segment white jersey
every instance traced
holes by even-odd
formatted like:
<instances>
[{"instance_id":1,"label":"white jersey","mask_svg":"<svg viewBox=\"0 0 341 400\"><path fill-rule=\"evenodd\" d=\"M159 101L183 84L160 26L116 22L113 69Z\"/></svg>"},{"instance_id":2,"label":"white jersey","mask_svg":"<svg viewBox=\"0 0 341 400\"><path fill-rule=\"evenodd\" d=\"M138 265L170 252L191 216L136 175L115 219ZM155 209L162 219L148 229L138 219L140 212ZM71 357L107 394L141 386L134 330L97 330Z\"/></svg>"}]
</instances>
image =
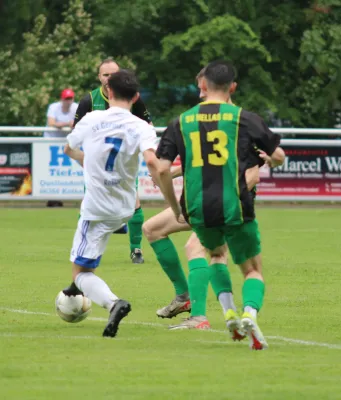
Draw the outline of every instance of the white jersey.
<instances>
[{"instance_id":1,"label":"white jersey","mask_svg":"<svg viewBox=\"0 0 341 400\"><path fill-rule=\"evenodd\" d=\"M61 101L57 102L56 102L49 105L47 113L47 117L50 118L48 117L54 118L56 122L63 122L68 123L74 120L77 108L78 108L78 103L73 102L70 107L68 112L64 112L62 108L62 102ZM61 131L58 131L54 132L44 132L44 137L65 137L66 133Z\"/></svg>"},{"instance_id":2,"label":"white jersey","mask_svg":"<svg viewBox=\"0 0 341 400\"><path fill-rule=\"evenodd\" d=\"M154 128L144 121L135 116L128 110L118 107L111 107L105 111L94 111L85 115L78 123L74 129L67 137L69 145L73 149L82 146L84 153L84 176L86 189L81 209L82 217L86 220L98 221L103 220L117 220L132 216L135 208L136 194L135 181L138 173L139 163L139 153L151 149L156 149L157 138Z\"/></svg>"}]
</instances>

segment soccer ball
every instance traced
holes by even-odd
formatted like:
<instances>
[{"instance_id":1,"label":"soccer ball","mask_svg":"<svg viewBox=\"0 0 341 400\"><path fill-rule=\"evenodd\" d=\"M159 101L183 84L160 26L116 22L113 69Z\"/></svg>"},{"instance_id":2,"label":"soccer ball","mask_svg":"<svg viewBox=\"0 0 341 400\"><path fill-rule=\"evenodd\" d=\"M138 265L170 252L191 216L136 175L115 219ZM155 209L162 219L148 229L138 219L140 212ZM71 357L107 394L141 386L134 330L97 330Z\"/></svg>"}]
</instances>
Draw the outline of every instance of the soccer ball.
<instances>
[{"instance_id":1,"label":"soccer ball","mask_svg":"<svg viewBox=\"0 0 341 400\"><path fill-rule=\"evenodd\" d=\"M62 290L58 294L56 298L55 303L56 310L59 316L65 321L71 323L76 323L81 321L85 319L91 312L91 300L82 295L70 296L65 295Z\"/></svg>"}]
</instances>

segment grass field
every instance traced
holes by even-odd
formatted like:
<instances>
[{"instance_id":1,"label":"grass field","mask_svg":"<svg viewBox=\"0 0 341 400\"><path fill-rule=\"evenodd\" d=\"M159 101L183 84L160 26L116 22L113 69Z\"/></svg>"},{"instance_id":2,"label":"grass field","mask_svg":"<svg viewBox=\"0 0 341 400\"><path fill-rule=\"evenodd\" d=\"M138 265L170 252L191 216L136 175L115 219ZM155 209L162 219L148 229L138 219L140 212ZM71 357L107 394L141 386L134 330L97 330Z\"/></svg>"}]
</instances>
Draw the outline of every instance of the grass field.
<instances>
[{"instance_id":1,"label":"grass field","mask_svg":"<svg viewBox=\"0 0 341 400\"><path fill-rule=\"evenodd\" d=\"M301 208L271 209L262 208L257 212L262 234L264 270L267 285L265 302L259 320L270 346L266 352L251 352L246 343L232 343L226 332L221 310L210 288L208 306L208 315L213 331L167 331L169 321L156 319L155 310L173 299L173 291L145 239L143 244L146 264L134 266L129 260L128 235L116 235L112 237L107 252L103 258L99 273L117 294L131 302L132 311L120 327L117 339L103 339L101 335L107 316L105 311L94 305L91 317L78 324L67 324L54 314L54 300L57 293L70 282L69 252L76 224L78 211L74 209L0 209L0 234L1 240L0 263L0 394L1 400L118 399L207 399L256 400L341 399L341 331L340 327L341 281L340 236L341 214L339 209L305 209ZM236 303L241 306L241 275L232 263L230 268L233 281ZM172 236L187 270L183 247L188 235L184 233ZM158 209L144 209L147 217L156 213Z\"/></svg>"}]
</instances>

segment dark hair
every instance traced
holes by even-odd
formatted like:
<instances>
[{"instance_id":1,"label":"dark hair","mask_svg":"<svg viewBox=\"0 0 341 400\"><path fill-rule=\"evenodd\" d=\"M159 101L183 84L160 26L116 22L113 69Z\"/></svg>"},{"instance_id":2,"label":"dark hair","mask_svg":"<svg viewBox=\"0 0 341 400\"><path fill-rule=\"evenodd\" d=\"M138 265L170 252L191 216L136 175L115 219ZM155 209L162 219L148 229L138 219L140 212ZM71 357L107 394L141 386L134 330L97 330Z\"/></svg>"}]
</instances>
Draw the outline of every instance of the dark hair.
<instances>
[{"instance_id":1,"label":"dark hair","mask_svg":"<svg viewBox=\"0 0 341 400\"><path fill-rule=\"evenodd\" d=\"M209 83L213 85L214 89L226 90L235 79L236 75L236 72L232 63L222 60L218 60L210 63L205 67L203 75Z\"/></svg>"},{"instance_id":2,"label":"dark hair","mask_svg":"<svg viewBox=\"0 0 341 400\"><path fill-rule=\"evenodd\" d=\"M105 59L99 64L98 68L98 72L99 71L102 65L112 63L116 63L117 65L117 62L113 59L115 58L109 57Z\"/></svg>"},{"instance_id":3,"label":"dark hair","mask_svg":"<svg viewBox=\"0 0 341 400\"><path fill-rule=\"evenodd\" d=\"M108 86L113 92L115 98L118 99L130 101L135 96L138 91L139 87L138 81L133 71L125 69L122 69L115 73L111 74L108 80Z\"/></svg>"}]
</instances>

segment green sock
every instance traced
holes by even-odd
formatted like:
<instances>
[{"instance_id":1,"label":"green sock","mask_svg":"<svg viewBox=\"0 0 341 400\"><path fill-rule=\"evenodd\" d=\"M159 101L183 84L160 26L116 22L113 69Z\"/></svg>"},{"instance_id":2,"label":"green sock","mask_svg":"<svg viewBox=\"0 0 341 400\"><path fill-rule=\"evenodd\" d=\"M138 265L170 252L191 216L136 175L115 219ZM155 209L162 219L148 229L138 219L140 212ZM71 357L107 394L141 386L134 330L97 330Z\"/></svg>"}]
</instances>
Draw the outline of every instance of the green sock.
<instances>
[{"instance_id":1,"label":"green sock","mask_svg":"<svg viewBox=\"0 0 341 400\"><path fill-rule=\"evenodd\" d=\"M151 248L152 247L162 268L172 282L176 292L176 295L180 295L188 292L188 287L187 280L182 267L178 254L174 245L172 241L168 237L156 241L151 244Z\"/></svg>"},{"instance_id":2,"label":"green sock","mask_svg":"<svg viewBox=\"0 0 341 400\"><path fill-rule=\"evenodd\" d=\"M227 268L227 266L228 265L224 264L217 263L210 266L211 270L211 284L217 298L218 298L220 293L225 292L229 293L232 292L232 284L229 272Z\"/></svg>"},{"instance_id":3,"label":"green sock","mask_svg":"<svg viewBox=\"0 0 341 400\"><path fill-rule=\"evenodd\" d=\"M189 273L188 282L191 304L191 316L195 316L206 315L206 307L208 287L210 279L211 271L207 261L205 258L195 258L197 259L190 260L188 264L189 266Z\"/></svg>"},{"instance_id":4,"label":"green sock","mask_svg":"<svg viewBox=\"0 0 341 400\"><path fill-rule=\"evenodd\" d=\"M137 209L136 209L134 214L132 218L129 220L128 225L129 229L130 247L131 252L133 252L136 248L140 249L141 247L142 235L142 226L144 222L144 214L142 208L141 207Z\"/></svg>"},{"instance_id":5,"label":"green sock","mask_svg":"<svg viewBox=\"0 0 341 400\"><path fill-rule=\"evenodd\" d=\"M263 281L257 279L251 278L253 279L248 279L244 281L244 284L242 290L243 303L243 307L249 306L259 311L262 307L265 289L265 285Z\"/></svg>"}]
</instances>

